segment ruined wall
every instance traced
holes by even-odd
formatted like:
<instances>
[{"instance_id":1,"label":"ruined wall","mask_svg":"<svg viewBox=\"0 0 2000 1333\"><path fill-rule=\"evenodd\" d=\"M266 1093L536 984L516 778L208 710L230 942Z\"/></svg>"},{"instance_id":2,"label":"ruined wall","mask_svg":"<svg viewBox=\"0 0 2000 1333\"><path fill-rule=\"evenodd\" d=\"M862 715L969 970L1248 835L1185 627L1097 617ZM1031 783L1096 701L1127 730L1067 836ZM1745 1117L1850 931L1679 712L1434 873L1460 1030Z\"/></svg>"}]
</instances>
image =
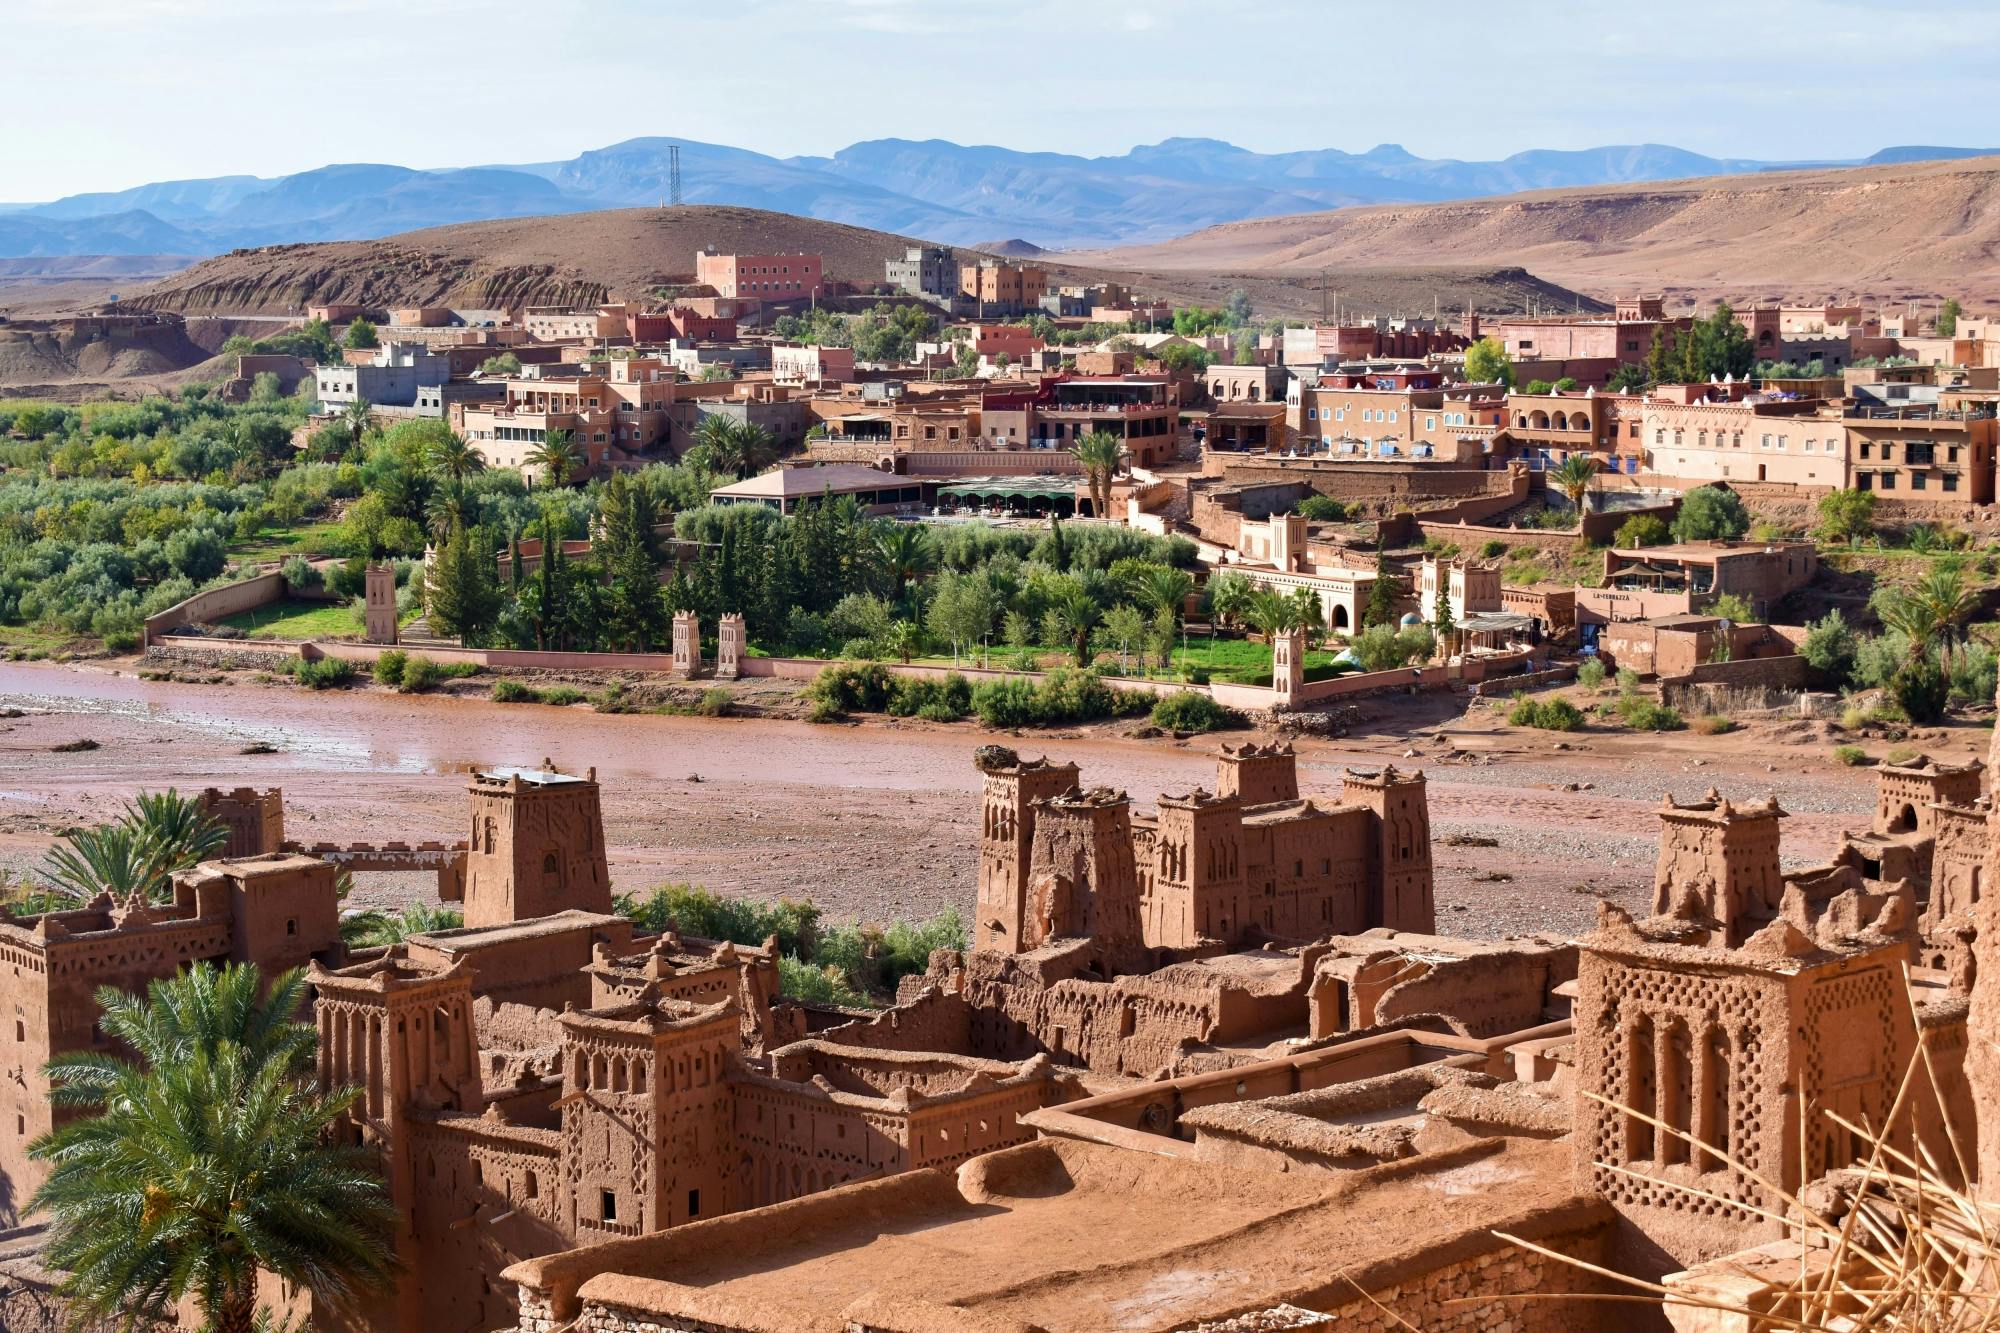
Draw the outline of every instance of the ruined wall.
<instances>
[{"instance_id":1,"label":"ruined wall","mask_svg":"<svg viewBox=\"0 0 2000 1333\"><path fill-rule=\"evenodd\" d=\"M1520 1031L1543 1024L1553 987L1575 977L1576 957L1574 947L1563 950L1497 951L1434 961L1421 974L1391 984L1377 1001L1370 1022L1381 1025L1422 1014L1449 1015L1454 1029L1475 1037L1487 1037Z\"/></svg>"},{"instance_id":2,"label":"ruined wall","mask_svg":"<svg viewBox=\"0 0 2000 1333\"><path fill-rule=\"evenodd\" d=\"M1468 1331L1472 1333L1597 1333L1608 1326L1603 1303L1587 1300L1568 1302L1548 1297L1568 1293L1586 1295L1606 1290L1605 1284L1584 1270L1495 1239L1490 1248L1382 1287L1368 1286L1368 1297L1339 1302L1310 1302L1331 1318L1327 1327L1345 1333L1407 1333L1408 1329ZM1605 1243L1602 1226L1537 1239L1537 1243L1591 1262L1600 1262ZM1509 1300L1509 1296L1529 1296L1533 1299Z\"/></svg>"}]
</instances>

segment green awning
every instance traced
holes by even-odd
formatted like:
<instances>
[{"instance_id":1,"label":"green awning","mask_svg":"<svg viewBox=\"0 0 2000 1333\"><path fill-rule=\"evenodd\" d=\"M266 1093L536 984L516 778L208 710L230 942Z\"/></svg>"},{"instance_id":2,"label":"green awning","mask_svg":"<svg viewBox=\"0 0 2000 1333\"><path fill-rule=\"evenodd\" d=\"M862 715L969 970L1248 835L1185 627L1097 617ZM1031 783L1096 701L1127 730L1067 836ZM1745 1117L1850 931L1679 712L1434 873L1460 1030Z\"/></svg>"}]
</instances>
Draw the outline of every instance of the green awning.
<instances>
[{"instance_id":1,"label":"green awning","mask_svg":"<svg viewBox=\"0 0 2000 1333\"><path fill-rule=\"evenodd\" d=\"M1036 499L1075 499L1076 482L1059 478L1020 477L961 482L942 487L937 491L940 498L987 500L1013 498Z\"/></svg>"}]
</instances>

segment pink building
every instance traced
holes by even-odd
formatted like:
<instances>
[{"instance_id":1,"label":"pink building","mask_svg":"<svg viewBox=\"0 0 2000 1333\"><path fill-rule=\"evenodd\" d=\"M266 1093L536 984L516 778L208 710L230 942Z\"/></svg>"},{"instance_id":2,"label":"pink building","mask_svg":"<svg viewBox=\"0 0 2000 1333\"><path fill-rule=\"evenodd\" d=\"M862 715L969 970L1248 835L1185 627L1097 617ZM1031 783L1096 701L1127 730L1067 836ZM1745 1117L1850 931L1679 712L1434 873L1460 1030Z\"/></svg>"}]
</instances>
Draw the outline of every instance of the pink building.
<instances>
[{"instance_id":1,"label":"pink building","mask_svg":"<svg viewBox=\"0 0 2000 1333\"><path fill-rule=\"evenodd\" d=\"M804 254L739 255L702 251L696 255L696 282L712 287L720 297L769 301L804 300L825 295L824 265L821 256Z\"/></svg>"}]
</instances>

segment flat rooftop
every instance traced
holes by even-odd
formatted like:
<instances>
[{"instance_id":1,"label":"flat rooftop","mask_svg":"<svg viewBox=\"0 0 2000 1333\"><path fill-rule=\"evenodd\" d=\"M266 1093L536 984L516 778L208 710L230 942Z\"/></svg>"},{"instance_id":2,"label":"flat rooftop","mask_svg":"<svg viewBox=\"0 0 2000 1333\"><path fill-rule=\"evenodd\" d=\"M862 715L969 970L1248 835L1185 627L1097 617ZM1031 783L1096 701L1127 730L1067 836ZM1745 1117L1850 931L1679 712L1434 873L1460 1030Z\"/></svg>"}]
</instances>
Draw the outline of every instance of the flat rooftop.
<instances>
[{"instance_id":1,"label":"flat rooftop","mask_svg":"<svg viewBox=\"0 0 2000 1333\"><path fill-rule=\"evenodd\" d=\"M837 1333L852 1321L887 1330L1038 1329L1053 1333L1172 1329L1288 1301L1323 1309L1357 1299L1350 1277L1368 1289L1385 1286L1450 1247L1497 1248L1491 1229L1539 1237L1605 1223L1609 1209L1573 1194L1567 1143L1493 1139L1392 1164L1343 1173L1252 1173L1068 1140L1044 1140L977 1158L952 1176L919 1171L645 1237L528 1261L507 1273L555 1294L557 1318L564 1318L571 1298L735 1328Z\"/></svg>"}]
</instances>

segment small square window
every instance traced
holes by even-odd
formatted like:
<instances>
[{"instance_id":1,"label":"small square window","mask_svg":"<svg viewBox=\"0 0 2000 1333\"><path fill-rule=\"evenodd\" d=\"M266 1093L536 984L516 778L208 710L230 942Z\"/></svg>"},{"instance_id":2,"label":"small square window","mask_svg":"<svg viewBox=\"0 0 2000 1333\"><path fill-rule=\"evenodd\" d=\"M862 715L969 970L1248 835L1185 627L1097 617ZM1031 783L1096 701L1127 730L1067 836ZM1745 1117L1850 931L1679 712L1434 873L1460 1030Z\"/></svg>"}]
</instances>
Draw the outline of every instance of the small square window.
<instances>
[{"instance_id":1,"label":"small square window","mask_svg":"<svg viewBox=\"0 0 2000 1333\"><path fill-rule=\"evenodd\" d=\"M611 1190L600 1190L600 1219L604 1222L615 1222L617 1218L617 1197L615 1192Z\"/></svg>"}]
</instances>

